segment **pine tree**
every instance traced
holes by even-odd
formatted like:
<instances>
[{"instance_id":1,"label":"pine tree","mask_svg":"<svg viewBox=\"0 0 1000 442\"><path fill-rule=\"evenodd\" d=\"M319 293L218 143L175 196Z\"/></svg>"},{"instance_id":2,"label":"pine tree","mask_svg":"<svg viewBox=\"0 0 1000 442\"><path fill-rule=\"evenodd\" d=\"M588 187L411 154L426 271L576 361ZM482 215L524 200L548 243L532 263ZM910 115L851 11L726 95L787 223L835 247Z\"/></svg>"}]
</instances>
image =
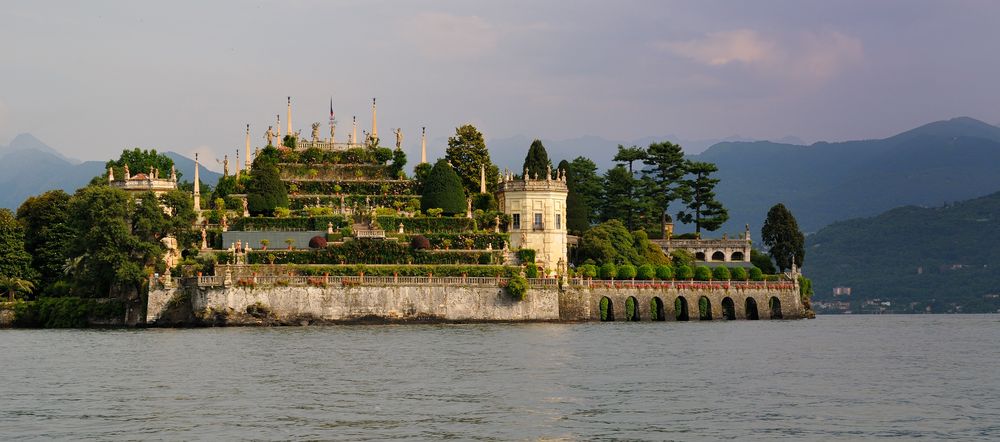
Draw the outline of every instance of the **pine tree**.
<instances>
[{"instance_id":1,"label":"pine tree","mask_svg":"<svg viewBox=\"0 0 1000 442\"><path fill-rule=\"evenodd\" d=\"M701 232L702 228L709 231L717 230L729 219L728 212L717 199L713 189L720 179L711 178L711 173L719 171L714 164L705 162L688 162L686 168L689 174L693 175L691 179L685 181L685 185L690 191L684 201L690 211L682 211L678 213L678 220L685 223L695 223L697 233Z\"/></svg>"},{"instance_id":2,"label":"pine tree","mask_svg":"<svg viewBox=\"0 0 1000 442\"><path fill-rule=\"evenodd\" d=\"M600 222L601 218L600 211L604 198L604 187L602 177L597 174L597 166L593 161L587 158L581 156L574 159L569 166L569 174L572 178L574 187L582 202L589 210L587 217L588 225Z\"/></svg>"},{"instance_id":3,"label":"pine tree","mask_svg":"<svg viewBox=\"0 0 1000 442\"><path fill-rule=\"evenodd\" d=\"M525 171L529 176L544 179L546 173L550 172L552 167L551 162L548 157L547 153L541 141L536 138L531 144L523 164L522 171Z\"/></svg>"},{"instance_id":4,"label":"pine tree","mask_svg":"<svg viewBox=\"0 0 1000 442\"><path fill-rule=\"evenodd\" d=\"M447 160L442 159L438 161L430 172L424 185L421 201L421 210L426 211L433 208L441 208L444 214L451 215L465 212L467 208L466 195L460 178Z\"/></svg>"},{"instance_id":5,"label":"pine tree","mask_svg":"<svg viewBox=\"0 0 1000 442\"><path fill-rule=\"evenodd\" d=\"M467 194L479 193L480 187L480 165L485 166L487 192L496 193L499 176L499 168L492 163L482 134L474 126L467 124L456 129L456 134L448 139L448 145L445 158L449 161L461 180L464 189Z\"/></svg>"},{"instance_id":6,"label":"pine tree","mask_svg":"<svg viewBox=\"0 0 1000 442\"><path fill-rule=\"evenodd\" d=\"M636 223L642 214L642 206L641 201L635 198L636 189L639 182L623 165L618 165L606 171L603 181L604 185L605 199L601 209L601 216L603 221L618 219L624 222L630 231L635 229Z\"/></svg>"},{"instance_id":7,"label":"pine tree","mask_svg":"<svg viewBox=\"0 0 1000 442\"><path fill-rule=\"evenodd\" d=\"M769 248L769 253L781 272L791 268L793 258L796 265L802 267L804 260L804 235L799 229L796 220L790 211L782 204L778 203L769 210L761 232L763 244Z\"/></svg>"},{"instance_id":8,"label":"pine tree","mask_svg":"<svg viewBox=\"0 0 1000 442\"><path fill-rule=\"evenodd\" d=\"M566 174L568 191L567 199L566 218L566 227L570 233L580 235L591 227L589 218L591 209L586 200L580 193L578 189L578 184L569 162L563 159L556 168Z\"/></svg>"},{"instance_id":9,"label":"pine tree","mask_svg":"<svg viewBox=\"0 0 1000 442\"><path fill-rule=\"evenodd\" d=\"M647 167L643 170L647 185L645 189L645 193L656 207L656 214L660 219L661 231L665 231L667 221L669 217L669 206L673 201L686 199L689 193L689 189L682 180L686 173L686 166L682 149L679 145L669 142L650 144L643 162Z\"/></svg>"}]
</instances>

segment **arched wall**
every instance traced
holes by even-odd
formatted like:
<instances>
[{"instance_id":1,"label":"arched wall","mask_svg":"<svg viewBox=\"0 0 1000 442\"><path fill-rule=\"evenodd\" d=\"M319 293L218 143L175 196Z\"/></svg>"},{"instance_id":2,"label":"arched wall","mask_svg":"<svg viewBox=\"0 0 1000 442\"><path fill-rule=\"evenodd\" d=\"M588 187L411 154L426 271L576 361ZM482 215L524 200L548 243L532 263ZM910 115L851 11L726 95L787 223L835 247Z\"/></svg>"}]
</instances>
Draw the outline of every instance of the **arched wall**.
<instances>
[{"instance_id":1,"label":"arched wall","mask_svg":"<svg viewBox=\"0 0 1000 442\"><path fill-rule=\"evenodd\" d=\"M600 321L600 299L605 296L612 300L615 319L619 321L625 318L625 302L628 297L633 296L638 300L637 305L641 321L649 321L651 317L650 303L653 297L659 297L663 304L665 321L676 321L675 301L678 296L684 296L688 302L689 321L698 321L698 299L702 296L707 297L712 305L712 320L723 320L722 301L727 297L732 298L736 319L747 319L746 298L751 297L757 302L759 320L770 319L769 301L772 296L779 297L783 319L793 319L803 317L804 312L796 289L748 288L737 287L704 289L670 288L658 289L587 287L570 285L565 292L565 296L576 297L589 303L590 320ZM567 319L585 319L583 318L563 318Z\"/></svg>"}]
</instances>

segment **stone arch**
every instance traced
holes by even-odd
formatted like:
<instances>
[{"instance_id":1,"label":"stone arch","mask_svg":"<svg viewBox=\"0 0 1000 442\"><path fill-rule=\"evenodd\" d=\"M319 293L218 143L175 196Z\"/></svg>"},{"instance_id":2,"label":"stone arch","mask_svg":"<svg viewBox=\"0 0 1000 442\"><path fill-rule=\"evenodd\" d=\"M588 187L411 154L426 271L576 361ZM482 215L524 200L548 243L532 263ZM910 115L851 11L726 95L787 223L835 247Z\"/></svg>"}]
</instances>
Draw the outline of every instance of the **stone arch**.
<instances>
[{"instance_id":1,"label":"stone arch","mask_svg":"<svg viewBox=\"0 0 1000 442\"><path fill-rule=\"evenodd\" d=\"M653 321L665 321L665 316L664 305L662 299L659 297L655 296L650 299L650 319Z\"/></svg>"},{"instance_id":2,"label":"stone arch","mask_svg":"<svg viewBox=\"0 0 1000 442\"><path fill-rule=\"evenodd\" d=\"M712 320L712 307L711 302L707 296L701 296L698 301L699 316L699 320Z\"/></svg>"},{"instance_id":3,"label":"stone arch","mask_svg":"<svg viewBox=\"0 0 1000 442\"><path fill-rule=\"evenodd\" d=\"M628 296L625 301L625 321L640 321L639 307L639 303L637 299L633 296Z\"/></svg>"},{"instance_id":4,"label":"stone arch","mask_svg":"<svg viewBox=\"0 0 1000 442\"><path fill-rule=\"evenodd\" d=\"M781 303L778 297L772 296L769 301L770 313L770 319L782 319Z\"/></svg>"},{"instance_id":5,"label":"stone arch","mask_svg":"<svg viewBox=\"0 0 1000 442\"><path fill-rule=\"evenodd\" d=\"M731 256L730 260L733 261L744 261L745 257L744 253L741 251L736 251L731 254Z\"/></svg>"},{"instance_id":6,"label":"stone arch","mask_svg":"<svg viewBox=\"0 0 1000 442\"><path fill-rule=\"evenodd\" d=\"M689 309L688 302L684 296L678 296L675 300L675 319L678 321L689 321Z\"/></svg>"},{"instance_id":7,"label":"stone arch","mask_svg":"<svg viewBox=\"0 0 1000 442\"><path fill-rule=\"evenodd\" d=\"M711 260L714 261L725 261L725 253L721 251L715 251L711 256Z\"/></svg>"},{"instance_id":8,"label":"stone arch","mask_svg":"<svg viewBox=\"0 0 1000 442\"><path fill-rule=\"evenodd\" d=\"M724 319L729 320L736 320L736 314L734 301L729 297L725 297L722 301L722 312Z\"/></svg>"},{"instance_id":9,"label":"stone arch","mask_svg":"<svg viewBox=\"0 0 1000 442\"><path fill-rule=\"evenodd\" d=\"M698 261L705 261L706 259L706 257L705 252L702 252L700 251L695 253L695 260Z\"/></svg>"},{"instance_id":10,"label":"stone arch","mask_svg":"<svg viewBox=\"0 0 1000 442\"><path fill-rule=\"evenodd\" d=\"M613 301L609 297L605 296L600 299L599 305L599 309L600 321L614 321L614 310Z\"/></svg>"},{"instance_id":11,"label":"stone arch","mask_svg":"<svg viewBox=\"0 0 1000 442\"><path fill-rule=\"evenodd\" d=\"M751 320L758 320L759 318L757 303L755 299L751 297L747 297L745 301L745 305L746 319Z\"/></svg>"}]
</instances>

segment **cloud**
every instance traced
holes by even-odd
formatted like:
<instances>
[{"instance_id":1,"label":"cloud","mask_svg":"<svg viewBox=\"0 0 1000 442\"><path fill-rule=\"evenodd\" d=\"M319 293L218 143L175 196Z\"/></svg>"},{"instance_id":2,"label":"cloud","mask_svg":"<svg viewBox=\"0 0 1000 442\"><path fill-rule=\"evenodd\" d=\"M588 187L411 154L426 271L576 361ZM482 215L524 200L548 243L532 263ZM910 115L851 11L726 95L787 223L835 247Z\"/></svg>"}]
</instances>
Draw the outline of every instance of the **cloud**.
<instances>
[{"instance_id":1,"label":"cloud","mask_svg":"<svg viewBox=\"0 0 1000 442\"><path fill-rule=\"evenodd\" d=\"M764 76L794 77L807 81L824 81L861 62L864 56L863 45L859 39L836 31L805 32L792 35L783 40L769 37L749 28L709 33L701 38L682 41L661 41L654 44L656 48L710 67L737 66L748 68Z\"/></svg>"},{"instance_id":2,"label":"cloud","mask_svg":"<svg viewBox=\"0 0 1000 442\"><path fill-rule=\"evenodd\" d=\"M421 13L407 20L403 27L406 38L411 40L421 54L438 59L450 59L473 58L488 54L495 49L499 40L499 31L495 26L478 16L462 16L444 13Z\"/></svg>"}]
</instances>

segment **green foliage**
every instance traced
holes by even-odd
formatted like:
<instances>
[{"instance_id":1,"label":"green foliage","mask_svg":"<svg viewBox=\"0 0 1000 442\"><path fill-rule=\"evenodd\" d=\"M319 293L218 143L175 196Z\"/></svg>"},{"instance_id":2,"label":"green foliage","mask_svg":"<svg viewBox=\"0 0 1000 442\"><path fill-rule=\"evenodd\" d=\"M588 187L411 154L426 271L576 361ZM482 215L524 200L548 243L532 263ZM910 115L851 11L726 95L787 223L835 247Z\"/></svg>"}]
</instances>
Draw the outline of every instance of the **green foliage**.
<instances>
[{"instance_id":1,"label":"green foliage","mask_svg":"<svg viewBox=\"0 0 1000 442\"><path fill-rule=\"evenodd\" d=\"M632 279L637 275L637 271L636 267L630 264L624 264L618 267L618 277L622 279Z\"/></svg>"},{"instance_id":2,"label":"green foliage","mask_svg":"<svg viewBox=\"0 0 1000 442\"><path fill-rule=\"evenodd\" d=\"M599 304L600 316L600 320L603 321L613 320L613 311L611 307L610 299L606 297L602 297Z\"/></svg>"},{"instance_id":3,"label":"green foliage","mask_svg":"<svg viewBox=\"0 0 1000 442\"><path fill-rule=\"evenodd\" d=\"M755 281L763 281L764 279L764 275L760 268L756 267L752 267L749 271L749 279Z\"/></svg>"},{"instance_id":4,"label":"green foliage","mask_svg":"<svg viewBox=\"0 0 1000 442\"><path fill-rule=\"evenodd\" d=\"M712 279L717 280L724 281L732 279L732 275L729 269L723 266L719 266L712 269Z\"/></svg>"},{"instance_id":5,"label":"green foliage","mask_svg":"<svg viewBox=\"0 0 1000 442\"><path fill-rule=\"evenodd\" d=\"M694 278L694 272L690 266L686 265L681 265L676 268L675 276L676 274L676 279L683 280L688 280Z\"/></svg>"},{"instance_id":6,"label":"green foliage","mask_svg":"<svg viewBox=\"0 0 1000 442\"><path fill-rule=\"evenodd\" d=\"M812 281L804 276L800 275L799 274L798 279L800 292L800 296L803 301L808 303L811 299L814 294L812 285Z\"/></svg>"},{"instance_id":7,"label":"green foliage","mask_svg":"<svg viewBox=\"0 0 1000 442\"><path fill-rule=\"evenodd\" d=\"M550 172L552 168L551 162L541 141L536 139L531 143L523 164L522 170L527 172L530 177L544 178L546 173Z\"/></svg>"},{"instance_id":8,"label":"green foliage","mask_svg":"<svg viewBox=\"0 0 1000 442\"><path fill-rule=\"evenodd\" d=\"M712 271L709 267L705 266L697 266L694 270L694 279L701 281L707 281L711 280L713 275Z\"/></svg>"},{"instance_id":9,"label":"green foliage","mask_svg":"<svg viewBox=\"0 0 1000 442\"><path fill-rule=\"evenodd\" d=\"M642 280L653 280L656 276L656 269L653 265L645 264L638 267L636 271L636 278Z\"/></svg>"},{"instance_id":10,"label":"green foliage","mask_svg":"<svg viewBox=\"0 0 1000 442\"><path fill-rule=\"evenodd\" d=\"M606 262L606 263L600 266L599 272L601 279L612 279L618 277L618 267L614 264L610 262Z\"/></svg>"},{"instance_id":11,"label":"green foliage","mask_svg":"<svg viewBox=\"0 0 1000 442\"><path fill-rule=\"evenodd\" d=\"M751 263L756 267L766 274L776 274L777 271L770 256L755 249L751 249Z\"/></svg>"},{"instance_id":12,"label":"green foliage","mask_svg":"<svg viewBox=\"0 0 1000 442\"><path fill-rule=\"evenodd\" d=\"M635 228L644 211L644 202L636 198L636 190L639 185L638 179L623 166L619 165L606 171L603 178L605 199L601 209L601 219L606 221L611 220L622 220L629 231Z\"/></svg>"},{"instance_id":13,"label":"green foliage","mask_svg":"<svg viewBox=\"0 0 1000 442\"><path fill-rule=\"evenodd\" d=\"M326 231L329 223L332 223L334 229L339 229L347 226L351 223L343 216L337 214L332 216L299 217L277 218L266 218L260 217L240 218L233 221L231 225L231 230L240 231L299 231L318 230Z\"/></svg>"},{"instance_id":14,"label":"green foliage","mask_svg":"<svg viewBox=\"0 0 1000 442\"><path fill-rule=\"evenodd\" d=\"M483 135L472 125L467 124L456 128L456 134L448 139L448 146L445 157L453 166L457 175L461 178L461 182L466 194L478 193L480 188L480 167L485 166L487 190L488 193L495 193L497 189L497 183L499 179L499 168L492 163Z\"/></svg>"},{"instance_id":15,"label":"green foliage","mask_svg":"<svg viewBox=\"0 0 1000 442\"><path fill-rule=\"evenodd\" d=\"M712 320L712 315L710 302L706 296L700 297L698 302L699 312L699 320Z\"/></svg>"},{"instance_id":16,"label":"green foliage","mask_svg":"<svg viewBox=\"0 0 1000 442\"><path fill-rule=\"evenodd\" d=\"M34 291L35 287L31 281L16 277L0 275L0 293L5 294L9 301L14 301L18 294L30 295Z\"/></svg>"},{"instance_id":17,"label":"green foliage","mask_svg":"<svg viewBox=\"0 0 1000 442\"><path fill-rule=\"evenodd\" d=\"M581 194L581 184L574 174L574 168L568 161L564 160L558 164L557 169L565 173L568 190L566 209L566 227L570 234L580 235L590 228L590 219L592 208L590 205L590 199Z\"/></svg>"},{"instance_id":18,"label":"green foliage","mask_svg":"<svg viewBox=\"0 0 1000 442\"><path fill-rule=\"evenodd\" d=\"M367 276L414 276L455 277L465 276L470 277L511 277L519 274L520 269L516 267L497 265L453 265L449 264L401 265L371 265L359 264L337 265L320 265L311 264L307 265L275 265L282 274L290 273L308 276L356 276L362 273Z\"/></svg>"},{"instance_id":19,"label":"green foliage","mask_svg":"<svg viewBox=\"0 0 1000 442\"><path fill-rule=\"evenodd\" d=\"M581 240L579 255L580 260L592 259L599 263L614 263L618 264L640 261L639 256L634 247L634 239L620 220L611 220L592 228L585 233Z\"/></svg>"},{"instance_id":20,"label":"green foliage","mask_svg":"<svg viewBox=\"0 0 1000 442\"><path fill-rule=\"evenodd\" d=\"M402 149L396 148L392 153L392 163L389 170L393 177L400 177L404 172L404 168L407 163L407 157L405 153Z\"/></svg>"},{"instance_id":21,"label":"green foliage","mask_svg":"<svg viewBox=\"0 0 1000 442\"><path fill-rule=\"evenodd\" d=\"M678 268L681 266L685 266L692 267L695 261L695 257L689 251L682 249L676 249L671 251L670 256L670 260L674 268Z\"/></svg>"},{"instance_id":22,"label":"green foliage","mask_svg":"<svg viewBox=\"0 0 1000 442\"><path fill-rule=\"evenodd\" d=\"M585 264L578 267L578 271L580 275L585 277L592 278L598 276L598 270L596 266L592 264Z\"/></svg>"},{"instance_id":23,"label":"green foliage","mask_svg":"<svg viewBox=\"0 0 1000 442\"><path fill-rule=\"evenodd\" d=\"M326 248L317 250L269 251L253 251L248 254L248 262L252 264L261 264L270 263L268 255L273 255L275 264L449 264L487 264L503 262L499 251L432 251L412 249L409 244L392 241L369 239L357 239L339 244L329 244Z\"/></svg>"},{"instance_id":24,"label":"green foliage","mask_svg":"<svg viewBox=\"0 0 1000 442\"><path fill-rule=\"evenodd\" d=\"M456 248L486 249L489 245L495 250L501 250L504 242L509 242L509 235L505 233L480 233L467 232L463 233L427 233L423 235L418 235L426 238L431 246L439 249L444 247L445 241L450 241L450 245L458 246Z\"/></svg>"},{"instance_id":25,"label":"green foliage","mask_svg":"<svg viewBox=\"0 0 1000 442\"><path fill-rule=\"evenodd\" d=\"M293 136L290 134L286 134L282 140L282 145L286 147L294 150L297 146L297 137Z\"/></svg>"},{"instance_id":26,"label":"green foliage","mask_svg":"<svg viewBox=\"0 0 1000 442\"><path fill-rule=\"evenodd\" d=\"M650 299L650 318L655 321L656 320L660 320L659 306L656 299Z\"/></svg>"},{"instance_id":27,"label":"green foliage","mask_svg":"<svg viewBox=\"0 0 1000 442\"><path fill-rule=\"evenodd\" d=\"M796 219L783 204L778 203L769 210L761 232L763 244L769 248L769 254L774 260L780 272L791 268L793 258L796 265L800 267L804 264L804 235L799 229Z\"/></svg>"},{"instance_id":28,"label":"green foliage","mask_svg":"<svg viewBox=\"0 0 1000 442\"><path fill-rule=\"evenodd\" d=\"M32 279L34 273L31 266L32 258L25 249L24 229L10 210L0 207L0 277L11 277L25 279Z\"/></svg>"},{"instance_id":29,"label":"green foliage","mask_svg":"<svg viewBox=\"0 0 1000 442\"><path fill-rule=\"evenodd\" d=\"M539 269L535 263L531 262L532 263L526 263L525 268L525 276L529 278L539 278Z\"/></svg>"},{"instance_id":30,"label":"green foliage","mask_svg":"<svg viewBox=\"0 0 1000 442\"><path fill-rule=\"evenodd\" d=\"M746 270L742 267L735 267L730 270L732 280L742 281L746 281L748 278L748 274Z\"/></svg>"},{"instance_id":31,"label":"green foliage","mask_svg":"<svg viewBox=\"0 0 1000 442\"><path fill-rule=\"evenodd\" d=\"M700 233L703 228L709 231L714 231L721 227L729 218L728 212L716 198L714 190L720 179L710 178L711 174L718 171L717 167L711 163L687 161L686 166L688 173L693 175L692 179L685 180L683 184L686 188L683 199L690 211L682 211L678 213L678 220L685 223L695 222L696 232Z\"/></svg>"},{"instance_id":32,"label":"green foliage","mask_svg":"<svg viewBox=\"0 0 1000 442\"><path fill-rule=\"evenodd\" d=\"M497 211L497 201L493 194L487 193L478 193L473 196L473 210L481 210L485 212L493 211Z\"/></svg>"},{"instance_id":33,"label":"green foliage","mask_svg":"<svg viewBox=\"0 0 1000 442\"><path fill-rule=\"evenodd\" d=\"M277 167L264 163L259 167L255 166L251 172L251 177L246 187L247 195L248 209L251 215L272 215L277 207L289 207L288 191L280 178ZM259 157L255 163L260 161Z\"/></svg>"},{"instance_id":34,"label":"green foliage","mask_svg":"<svg viewBox=\"0 0 1000 442\"><path fill-rule=\"evenodd\" d=\"M534 263L536 259L536 251L532 249L526 249L522 248L517 251L516 255L519 261L523 263Z\"/></svg>"},{"instance_id":35,"label":"green foliage","mask_svg":"<svg viewBox=\"0 0 1000 442\"><path fill-rule=\"evenodd\" d=\"M31 257L31 267L38 276L38 287L44 291L61 277L68 255L68 245L72 238L72 232L69 225L68 210L70 196L62 190L53 190L38 196L28 198L17 210L17 219L24 228L24 249ZM0 244L0 256L11 252ZM0 258L2 263L15 262L8 259ZM5 274L1 269L0 274Z\"/></svg>"},{"instance_id":36,"label":"green foliage","mask_svg":"<svg viewBox=\"0 0 1000 442\"><path fill-rule=\"evenodd\" d=\"M439 160L435 165L425 183L421 200L421 209L425 211L432 208L441 208L445 214L451 215L466 212L466 194L462 186L462 180L452 167L446 160Z\"/></svg>"},{"instance_id":37,"label":"green foliage","mask_svg":"<svg viewBox=\"0 0 1000 442\"><path fill-rule=\"evenodd\" d=\"M390 231L396 231L401 222L404 226L404 230L407 234L418 233L463 233L475 230L475 220L466 218L445 218L430 216L407 217L389 216L380 216L376 218L376 222L383 230Z\"/></svg>"},{"instance_id":38,"label":"green foliage","mask_svg":"<svg viewBox=\"0 0 1000 442\"><path fill-rule=\"evenodd\" d=\"M130 174L134 176L140 173L149 174L151 168L156 169L162 179L168 179L171 175L171 170L174 165L174 161L165 155L158 153L155 149L145 150L139 148L135 148L131 150L125 149L117 160L108 161L105 165L103 179L107 179L106 173L108 168L113 168L116 179L120 180L124 179L124 166L128 166L130 170ZM178 180L181 176L181 172L177 172Z\"/></svg>"},{"instance_id":39,"label":"green foliage","mask_svg":"<svg viewBox=\"0 0 1000 442\"><path fill-rule=\"evenodd\" d=\"M638 311L637 300L633 297L629 296L626 300L625 305L625 317L626 321L634 321L638 320Z\"/></svg>"},{"instance_id":40,"label":"green foliage","mask_svg":"<svg viewBox=\"0 0 1000 442\"><path fill-rule=\"evenodd\" d=\"M421 163L414 167L414 191L419 194L423 194L423 189L433 167L430 163Z\"/></svg>"},{"instance_id":41,"label":"green foliage","mask_svg":"<svg viewBox=\"0 0 1000 442\"><path fill-rule=\"evenodd\" d=\"M508 282L506 288L507 293L515 300L520 301L525 300L529 287L528 281L523 277L518 275L511 278Z\"/></svg>"},{"instance_id":42,"label":"green foliage","mask_svg":"<svg viewBox=\"0 0 1000 442\"><path fill-rule=\"evenodd\" d=\"M656 267L656 278L664 280L674 279L674 271L672 267L668 265L660 265Z\"/></svg>"},{"instance_id":43,"label":"green foliage","mask_svg":"<svg viewBox=\"0 0 1000 442\"><path fill-rule=\"evenodd\" d=\"M125 307L123 303L117 300L104 301L91 299L83 299L75 297L63 297L59 298L42 298L36 301L20 302L15 305L14 311L15 315L14 324L19 327L30 328L78 328L87 327L91 319L103 321L124 319Z\"/></svg>"},{"instance_id":44,"label":"green foliage","mask_svg":"<svg viewBox=\"0 0 1000 442\"><path fill-rule=\"evenodd\" d=\"M643 172L646 184L646 192L650 197L655 208L655 215L661 225L661 232L668 220L669 207L672 202L678 200L686 200L690 192L687 183L682 179L687 172L687 167L682 149L679 145L669 142L650 144L642 160L646 166Z\"/></svg>"}]
</instances>

